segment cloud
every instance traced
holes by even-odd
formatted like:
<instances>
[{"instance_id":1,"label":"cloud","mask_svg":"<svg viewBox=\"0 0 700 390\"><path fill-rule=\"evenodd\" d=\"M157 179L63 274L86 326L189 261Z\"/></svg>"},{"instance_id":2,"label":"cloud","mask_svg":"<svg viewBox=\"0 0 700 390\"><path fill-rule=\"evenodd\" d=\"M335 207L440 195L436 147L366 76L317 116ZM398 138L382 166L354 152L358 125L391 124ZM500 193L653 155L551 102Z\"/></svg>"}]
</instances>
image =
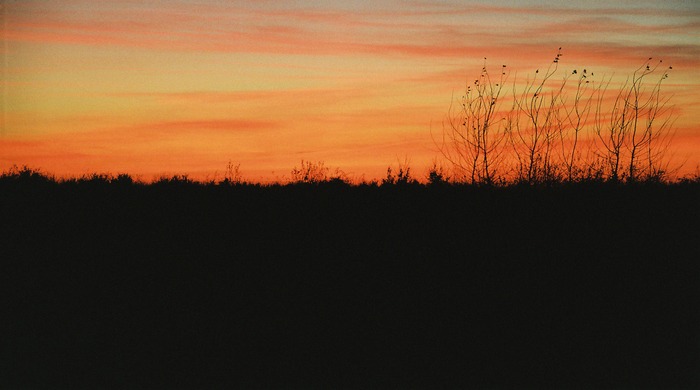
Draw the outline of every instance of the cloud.
<instances>
[{"instance_id":1,"label":"cloud","mask_svg":"<svg viewBox=\"0 0 700 390\"><path fill-rule=\"evenodd\" d=\"M416 8L412 11L408 11L403 14L418 16L441 15L489 14L502 15L529 15L558 16L574 14L580 16L642 16L685 17L700 17L700 9L679 9L675 7L596 7L586 2L568 3L566 7L558 6L539 5L527 6L503 6L480 4L449 4L417 1L412 3Z\"/></svg>"},{"instance_id":2,"label":"cloud","mask_svg":"<svg viewBox=\"0 0 700 390\"><path fill-rule=\"evenodd\" d=\"M698 11L681 11L669 8L513 7L478 5L443 5L414 3L414 7L375 10L301 9L264 6L246 7L210 3L192 4L177 3L167 9L128 7L100 10L98 23L89 15L65 15L66 11L59 8L55 13L39 13L34 17L8 18L7 40L80 45L119 46L166 51L241 53L259 53L279 55L333 55L338 56L365 55L400 58L456 58L468 56L520 55L529 53L531 47L559 46L563 43L601 47L616 45L617 50L651 45L629 40L626 34L695 34L699 23L686 20ZM652 24L619 19L626 16L652 16L669 18L664 24ZM654 48L654 54L670 44L660 41ZM685 47L697 53L699 46L687 43ZM530 17L541 18L528 23L523 23ZM606 59L618 53L607 52Z\"/></svg>"}]
</instances>

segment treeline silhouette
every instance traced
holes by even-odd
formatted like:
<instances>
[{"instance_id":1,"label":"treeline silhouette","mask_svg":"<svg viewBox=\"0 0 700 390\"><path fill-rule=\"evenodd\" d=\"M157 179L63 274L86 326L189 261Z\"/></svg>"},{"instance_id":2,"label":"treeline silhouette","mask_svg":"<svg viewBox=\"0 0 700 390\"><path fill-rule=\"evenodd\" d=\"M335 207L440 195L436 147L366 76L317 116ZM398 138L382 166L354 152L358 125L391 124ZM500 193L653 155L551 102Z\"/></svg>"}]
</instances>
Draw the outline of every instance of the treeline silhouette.
<instances>
[{"instance_id":1,"label":"treeline silhouette","mask_svg":"<svg viewBox=\"0 0 700 390\"><path fill-rule=\"evenodd\" d=\"M180 175L143 184L126 175L97 175L59 180L32 169L19 169L0 175L0 249L3 307L0 385L8 388L517 388L697 388L700 384L700 261L700 206L700 180L622 182L609 180L499 186L457 184L435 178L421 185L403 167L393 171L381 182L350 184L338 177L304 176L303 162L294 183L269 185L249 184L230 175L220 182L198 183Z\"/></svg>"}]
</instances>

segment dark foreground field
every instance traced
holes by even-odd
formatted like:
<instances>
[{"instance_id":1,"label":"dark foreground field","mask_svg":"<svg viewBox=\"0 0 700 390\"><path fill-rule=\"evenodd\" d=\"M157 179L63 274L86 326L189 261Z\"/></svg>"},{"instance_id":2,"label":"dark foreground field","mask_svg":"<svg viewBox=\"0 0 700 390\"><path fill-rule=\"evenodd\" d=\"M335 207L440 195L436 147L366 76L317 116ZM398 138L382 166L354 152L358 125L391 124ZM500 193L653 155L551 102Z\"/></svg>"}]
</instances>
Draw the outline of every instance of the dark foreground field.
<instances>
[{"instance_id":1,"label":"dark foreground field","mask_svg":"<svg viewBox=\"0 0 700 390\"><path fill-rule=\"evenodd\" d=\"M0 387L7 388L490 388L519 387L554 388L697 388L700 384L700 187L697 182L674 185L621 185L587 184L541 188L480 189L467 187L303 185L277 187L193 185L175 182L149 186L113 182L52 183L40 180L4 181L0 183L0 280L2 288Z\"/></svg>"}]
</instances>

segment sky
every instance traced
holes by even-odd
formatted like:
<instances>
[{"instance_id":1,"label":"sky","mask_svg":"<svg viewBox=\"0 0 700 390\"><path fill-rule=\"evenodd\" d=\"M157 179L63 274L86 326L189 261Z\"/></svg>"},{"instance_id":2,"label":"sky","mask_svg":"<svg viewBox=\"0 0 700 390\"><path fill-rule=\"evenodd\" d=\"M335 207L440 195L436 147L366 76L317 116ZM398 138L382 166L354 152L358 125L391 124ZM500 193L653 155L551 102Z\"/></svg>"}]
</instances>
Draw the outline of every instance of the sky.
<instances>
[{"instance_id":1,"label":"sky","mask_svg":"<svg viewBox=\"0 0 700 390\"><path fill-rule=\"evenodd\" d=\"M440 129L453 99L485 64L498 68L506 63L511 74L524 76L550 63L561 46L561 74L584 67L611 76L631 73L650 56L674 67L661 90L671 98L675 114L674 160L683 163L682 174L700 171L700 3L695 0L679 1L447 1L347 0L343 1L103 0L2 0L2 116L0 124L0 170L23 164L65 177L96 173L128 173L147 181L161 175L184 174L203 180L222 179L228 163L239 164L243 178L256 181L283 180L300 161L323 161L327 167L339 167L351 178L381 178L388 167L407 160L419 175L440 155L430 135Z\"/></svg>"}]
</instances>

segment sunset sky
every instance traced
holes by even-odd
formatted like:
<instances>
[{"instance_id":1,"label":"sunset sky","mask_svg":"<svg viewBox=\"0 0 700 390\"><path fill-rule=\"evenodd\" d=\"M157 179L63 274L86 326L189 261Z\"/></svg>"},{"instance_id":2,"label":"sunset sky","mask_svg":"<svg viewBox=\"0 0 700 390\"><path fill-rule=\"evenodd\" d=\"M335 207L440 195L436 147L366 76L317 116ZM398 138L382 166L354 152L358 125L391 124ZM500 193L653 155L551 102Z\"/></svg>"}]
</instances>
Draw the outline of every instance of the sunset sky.
<instances>
[{"instance_id":1,"label":"sunset sky","mask_svg":"<svg viewBox=\"0 0 700 390\"><path fill-rule=\"evenodd\" d=\"M478 76L486 56L489 67L505 65L520 77L546 66L562 46L561 74L585 67L600 74L629 74L650 56L674 67L662 88L677 110L675 158L684 163L684 172L694 173L700 163L700 3L695 0L593 1L400 1L396 0L346 1L101 0L2 0L2 117L0 133L0 169L26 164L59 175L81 175L96 172L129 173L147 180L162 174L185 174L202 179L221 178L228 162L239 163L244 178L251 180L283 179L300 160L324 161L327 166L339 167L353 177L379 178L388 166L407 159L420 175L438 154L429 134L439 129L454 95L461 93L467 80Z\"/></svg>"}]
</instances>

